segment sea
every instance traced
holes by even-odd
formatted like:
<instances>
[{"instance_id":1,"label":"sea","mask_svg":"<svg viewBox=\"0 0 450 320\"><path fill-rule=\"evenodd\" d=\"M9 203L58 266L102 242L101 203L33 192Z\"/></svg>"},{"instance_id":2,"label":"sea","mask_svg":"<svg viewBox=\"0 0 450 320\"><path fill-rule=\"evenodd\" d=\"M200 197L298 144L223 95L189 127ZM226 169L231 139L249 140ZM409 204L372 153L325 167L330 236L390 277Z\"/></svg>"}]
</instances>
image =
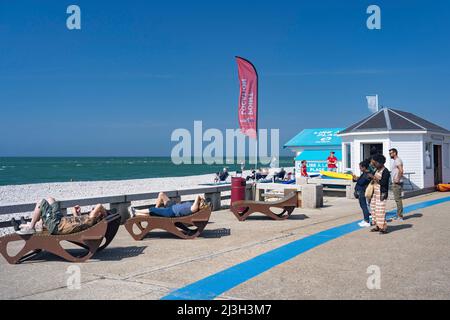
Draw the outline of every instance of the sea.
<instances>
[{"instance_id":1,"label":"sea","mask_svg":"<svg viewBox=\"0 0 450 320\"><path fill-rule=\"evenodd\" d=\"M43 183L79 181L97 181L173 177L208 174L220 171L226 166L231 171L241 170L240 162L236 161L232 164L187 164L175 165L169 157L0 157L0 185L13 185ZM279 167L293 167L293 157L279 157ZM247 158L245 170L251 169L255 165L249 165ZM268 166L259 164L259 168Z\"/></svg>"}]
</instances>

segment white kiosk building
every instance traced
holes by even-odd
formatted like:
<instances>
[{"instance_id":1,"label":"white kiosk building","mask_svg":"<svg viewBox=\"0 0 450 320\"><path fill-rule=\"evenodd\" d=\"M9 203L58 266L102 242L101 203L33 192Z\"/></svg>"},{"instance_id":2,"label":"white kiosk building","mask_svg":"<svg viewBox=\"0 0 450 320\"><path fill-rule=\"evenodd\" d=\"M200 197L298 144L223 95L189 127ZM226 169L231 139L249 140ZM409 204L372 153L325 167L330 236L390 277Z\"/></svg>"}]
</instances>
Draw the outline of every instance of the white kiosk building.
<instances>
[{"instance_id":1,"label":"white kiosk building","mask_svg":"<svg viewBox=\"0 0 450 320\"><path fill-rule=\"evenodd\" d=\"M359 162L370 157L372 152L380 152L388 158L386 166L390 170L391 165L388 153L389 149L396 148L404 164L405 175L411 186L416 189L433 188L437 183L450 183L450 131L413 114L388 108L383 109L339 132L338 136L342 138L343 170L359 173Z\"/></svg>"}]
</instances>

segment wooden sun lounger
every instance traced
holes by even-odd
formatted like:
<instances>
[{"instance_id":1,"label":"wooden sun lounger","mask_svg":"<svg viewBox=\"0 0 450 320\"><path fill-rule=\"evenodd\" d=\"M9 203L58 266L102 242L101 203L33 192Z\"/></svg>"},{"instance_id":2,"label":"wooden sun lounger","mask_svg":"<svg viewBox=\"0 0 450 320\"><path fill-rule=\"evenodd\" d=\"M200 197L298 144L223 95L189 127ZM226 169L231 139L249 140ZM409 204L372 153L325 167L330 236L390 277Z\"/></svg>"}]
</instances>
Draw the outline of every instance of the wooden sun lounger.
<instances>
[{"instance_id":1,"label":"wooden sun lounger","mask_svg":"<svg viewBox=\"0 0 450 320\"><path fill-rule=\"evenodd\" d=\"M33 257L42 251L47 251L56 255L68 261L77 263L86 261L90 258L97 252L106 248L115 236L120 225L120 215L115 214L107 217L100 221L90 228L80 232L66 235L51 235L47 232L42 232L31 235L20 235L15 233L4 236L0 238L0 252L7 261L11 264L15 264L23 262ZM85 251L79 256L74 256L61 246L61 241L67 241L85 249ZM8 243L25 240L25 246L14 256L10 256L7 251Z\"/></svg>"},{"instance_id":2,"label":"wooden sun lounger","mask_svg":"<svg viewBox=\"0 0 450 320\"><path fill-rule=\"evenodd\" d=\"M271 218L275 220L284 220L288 218L292 213L297 206L298 199L297 198L297 193L293 192L282 199L278 201L253 201L247 200L234 202L231 206L230 209L239 221L244 221L252 214L257 212L262 213ZM280 208L284 210L280 213L274 213L271 208Z\"/></svg>"},{"instance_id":3,"label":"wooden sun lounger","mask_svg":"<svg viewBox=\"0 0 450 320\"><path fill-rule=\"evenodd\" d=\"M128 219L125 225L126 229L134 239L138 241L143 239L151 230L157 229L161 229L171 233L176 236L183 239L192 239L198 237L204 229L208 223L211 215L211 207L209 206L191 215L187 216L171 218L152 216L151 215L145 216L138 216ZM138 233L134 228L135 224L138 227Z\"/></svg>"}]
</instances>

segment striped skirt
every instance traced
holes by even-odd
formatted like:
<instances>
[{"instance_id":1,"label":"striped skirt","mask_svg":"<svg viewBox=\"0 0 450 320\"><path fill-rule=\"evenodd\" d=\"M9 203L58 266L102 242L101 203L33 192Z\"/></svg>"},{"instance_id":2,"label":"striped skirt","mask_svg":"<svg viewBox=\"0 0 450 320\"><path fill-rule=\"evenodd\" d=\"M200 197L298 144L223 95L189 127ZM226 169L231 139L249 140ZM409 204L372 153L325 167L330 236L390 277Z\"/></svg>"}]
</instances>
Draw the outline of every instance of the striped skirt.
<instances>
[{"instance_id":1,"label":"striped skirt","mask_svg":"<svg viewBox=\"0 0 450 320\"><path fill-rule=\"evenodd\" d=\"M371 212L373 223L381 229L385 229L387 223L386 222L386 200L381 201L381 194L379 186L376 186L374 192L373 196L370 203Z\"/></svg>"}]
</instances>

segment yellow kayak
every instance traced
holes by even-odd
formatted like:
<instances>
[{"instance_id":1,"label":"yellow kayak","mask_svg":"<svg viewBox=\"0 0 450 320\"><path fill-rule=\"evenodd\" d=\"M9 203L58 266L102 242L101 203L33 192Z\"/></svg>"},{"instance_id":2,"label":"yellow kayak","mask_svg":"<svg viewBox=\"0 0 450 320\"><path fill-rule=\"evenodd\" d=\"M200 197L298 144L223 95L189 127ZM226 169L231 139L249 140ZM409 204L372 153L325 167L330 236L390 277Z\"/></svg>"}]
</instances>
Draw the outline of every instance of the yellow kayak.
<instances>
[{"instance_id":1,"label":"yellow kayak","mask_svg":"<svg viewBox=\"0 0 450 320\"><path fill-rule=\"evenodd\" d=\"M339 173L335 172L327 171L321 171L320 174L324 176L330 177L331 178L340 179L349 180L353 180L353 176L350 174Z\"/></svg>"}]
</instances>

